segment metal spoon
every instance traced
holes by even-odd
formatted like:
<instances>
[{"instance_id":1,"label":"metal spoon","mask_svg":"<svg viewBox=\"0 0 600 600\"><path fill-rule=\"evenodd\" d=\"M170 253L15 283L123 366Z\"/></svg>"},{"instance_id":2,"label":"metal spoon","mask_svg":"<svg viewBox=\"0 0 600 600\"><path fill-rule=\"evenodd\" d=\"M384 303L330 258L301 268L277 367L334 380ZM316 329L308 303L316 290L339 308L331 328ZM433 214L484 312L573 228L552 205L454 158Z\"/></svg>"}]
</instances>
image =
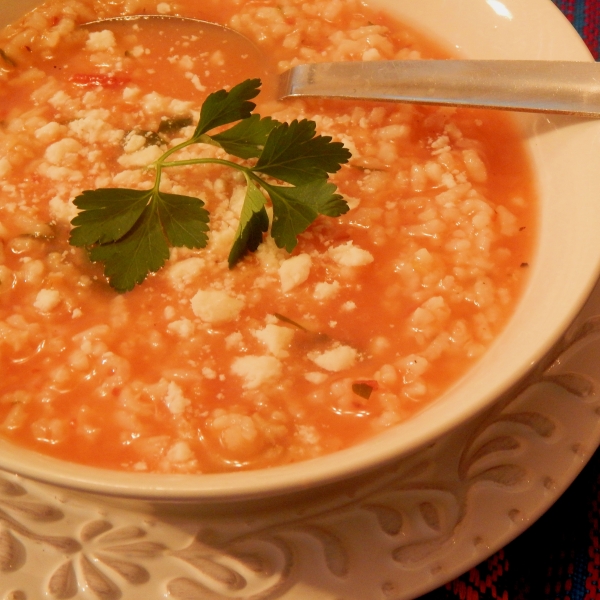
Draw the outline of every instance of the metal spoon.
<instances>
[{"instance_id":1,"label":"metal spoon","mask_svg":"<svg viewBox=\"0 0 600 600\"><path fill-rule=\"evenodd\" d=\"M297 65L279 76L278 98L319 97L489 108L533 112L561 113L592 117L600 117L600 66L593 62L509 60L403 60L399 61L346 62ZM217 30L227 35L242 38L253 53L261 52L252 41L234 30L219 24L191 18L166 15L142 15L117 17L86 23L85 26L96 26L123 21L140 21L154 19L198 22L199 28Z\"/></svg>"},{"instance_id":2,"label":"metal spoon","mask_svg":"<svg viewBox=\"0 0 600 600\"><path fill-rule=\"evenodd\" d=\"M279 81L279 97L325 97L488 108L533 112L561 113L596 117L600 117L600 65L592 62L533 61L526 60L404 60L390 61L327 63L300 65L282 74Z\"/></svg>"}]
</instances>

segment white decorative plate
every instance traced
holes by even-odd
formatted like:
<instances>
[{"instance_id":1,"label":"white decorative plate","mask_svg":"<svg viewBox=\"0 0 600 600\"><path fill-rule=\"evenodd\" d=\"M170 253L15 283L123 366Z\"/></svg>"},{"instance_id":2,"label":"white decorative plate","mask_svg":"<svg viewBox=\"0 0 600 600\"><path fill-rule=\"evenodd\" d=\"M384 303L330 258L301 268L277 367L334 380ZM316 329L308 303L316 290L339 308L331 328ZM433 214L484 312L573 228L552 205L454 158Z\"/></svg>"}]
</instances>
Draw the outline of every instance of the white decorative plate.
<instances>
[{"instance_id":1,"label":"white decorative plate","mask_svg":"<svg viewBox=\"0 0 600 600\"><path fill-rule=\"evenodd\" d=\"M455 577L510 541L552 504L585 464L600 442L600 400L596 390L600 379L600 288L598 284L585 308L563 338L527 378L486 412L414 455L357 478L291 496L242 504L153 504L84 495L0 473L0 600L85 599L269 600L399 600L413 598ZM516 40L525 39L530 30L523 28L519 13L534 5L544 6L543 14L553 11L552 3L487 0L456 3L479 10L455 12L457 21L467 18L481 23L495 13L495 27L480 27L482 37L511 27ZM552 36L539 34L546 53L566 58ZM30 0L1 4L16 15ZM408 3L417 18L421 3ZM517 43L508 50L519 56L522 51ZM454 23L445 21L437 26L454 27ZM468 54L468 46L456 48Z\"/></svg>"},{"instance_id":2,"label":"white decorative plate","mask_svg":"<svg viewBox=\"0 0 600 600\"><path fill-rule=\"evenodd\" d=\"M242 598L246 600L324 600L409 599L425 593L475 565L519 534L553 503L583 467L600 442L600 399L597 389L600 378L600 283L585 307L561 341L525 381L484 414L423 451L371 474L327 488L276 500L224 506L162 505L88 497L4 474L0 476L0 588L3 600L88 599L115 600L121 598L209 600Z\"/></svg>"}]
</instances>

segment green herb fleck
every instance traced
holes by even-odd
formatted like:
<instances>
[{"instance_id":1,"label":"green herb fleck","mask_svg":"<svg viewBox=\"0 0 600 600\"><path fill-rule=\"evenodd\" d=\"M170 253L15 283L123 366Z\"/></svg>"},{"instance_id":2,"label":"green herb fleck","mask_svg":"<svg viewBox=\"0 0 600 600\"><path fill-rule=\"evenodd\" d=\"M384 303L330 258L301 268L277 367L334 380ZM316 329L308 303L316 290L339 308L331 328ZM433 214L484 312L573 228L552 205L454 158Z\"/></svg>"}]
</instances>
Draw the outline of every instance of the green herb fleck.
<instances>
[{"instance_id":1,"label":"green herb fleck","mask_svg":"<svg viewBox=\"0 0 600 600\"><path fill-rule=\"evenodd\" d=\"M172 133L189 126L193 124L192 118L185 116L186 117L166 118L162 119L158 128L158 133Z\"/></svg>"},{"instance_id":2,"label":"green herb fleck","mask_svg":"<svg viewBox=\"0 0 600 600\"><path fill-rule=\"evenodd\" d=\"M374 389L374 385L364 382L357 382L352 384L352 391L357 395L365 399L369 399Z\"/></svg>"},{"instance_id":3,"label":"green herb fleck","mask_svg":"<svg viewBox=\"0 0 600 600\"><path fill-rule=\"evenodd\" d=\"M286 323L294 326L303 331L308 332L308 329L303 326L295 321L294 321L288 317L279 313L274 313L274 316L279 320Z\"/></svg>"},{"instance_id":4,"label":"green herb fleck","mask_svg":"<svg viewBox=\"0 0 600 600\"><path fill-rule=\"evenodd\" d=\"M16 63L4 50L0 48L0 58L7 64L11 67L17 67Z\"/></svg>"}]
</instances>

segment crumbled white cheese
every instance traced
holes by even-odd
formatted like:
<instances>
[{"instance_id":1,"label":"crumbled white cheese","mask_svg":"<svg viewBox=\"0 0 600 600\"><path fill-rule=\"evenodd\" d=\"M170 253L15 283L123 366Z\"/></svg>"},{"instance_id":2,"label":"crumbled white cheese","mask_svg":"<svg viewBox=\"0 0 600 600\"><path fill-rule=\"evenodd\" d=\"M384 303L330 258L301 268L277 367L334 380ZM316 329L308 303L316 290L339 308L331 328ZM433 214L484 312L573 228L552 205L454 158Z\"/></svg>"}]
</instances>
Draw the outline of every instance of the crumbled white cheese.
<instances>
[{"instance_id":1,"label":"crumbled white cheese","mask_svg":"<svg viewBox=\"0 0 600 600\"><path fill-rule=\"evenodd\" d=\"M191 401L185 397L180 387L175 382L169 382L166 394L164 398L164 403L173 415L179 415L183 414L186 408L191 405Z\"/></svg>"},{"instance_id":2,"label":"crumbled white cheese","mask_svg":"<svg viewBox=\"0 0 600 600\"><path fill-rule=\"evenodd\" d=\"M243 336L242 336L241 332L237 331L231 334L225 338L226 349L236 348L240 348L242 344L243 340Z\"/></svg>"},{"instance_id":3,"label":"crumbled white cheese","mask_svg":"<svg viewBox=\"0 0 600 600\"><path fill-rule=\"evenodd\" d=\"M146 51L146 49L141 45L135 45L130 51L130 55L136 58L138 58L144 55Z\"/></svg>"},{"instance_id":4,"label":"crumbled white cheese","mask_svg":"<svg viewBox=\"0 0 600 600\"><path fill-rule=\"evenodd\" d=\"M360 199L346 195L344 195L344 198L349 207L350 210L354 210L358 207L360 203Z\"/></svg>"},{"instance_id":5,"label":"crumbled white cheese","mask_svg":"<svg viewBox=\"0 0 600 600\"><path fill-rule=\"evenodd\" d=\"M82 149L82 145L77 140L67 137L51 144L46 150L44 155L47 161L54 165L60 165L65 161L71 162L76 154Z\"/></svg>"},{"instance_id":6,"label":"crumbled white cheese","mask_svg":"<svg viewBox=\"0 0 600 600\"><path fill-rule=\"evenodd\" d=\"M129 133L123 143L123 148L126 153L132 153L137 151L143 148L146 144L147 140L143 135L137 134L134 132Z\"/></svg>"},{"instance_id":7,"label":"crumbled white cheese","mask_svg":"<svg viewBox=\"0 0 600 600\"><path fill-rule=\"evenodd\" d=\"M410 133L410 127L405 124L393 124L378 128L375 133L379 139L385 140L389 140L404 139L408 137Z\"/></svg>"},{"instance_id":8,"label":"crumbled white cheese","mask_svg":"<svg viewBox=\"0 0 600 600\"><path fill-rule=\"evenodd\" d=\"M54 181L64 182L65 181L72 181L70 182L81 181L83 178L83 173L80 171L61 166L49 165L46 163L39 164L39 172L43 175Z\"/></svg>"},{"instance_id":9,"label":"crumbled white cheese","mask_svg":"<svg viewBox=\"0 0 600 600\"><path fill-rule=\"evenodd\" d=\"M308 354L308 358L318 366L327 371L334 372L338 372L351 367L356 363L358 352L353 348L346 345L340 345L332 349L322 352L315 351Z\"/></svg>"},{"instance_id":10,"label":"crumbled white cheese","mask_svg":"<svg viewBox=\"0 0 600 600\"><path fill-rule=\"evenodd\" d=\"M47 102L55 108L59 108L64 106L69 103L72 99L62 90L55 93Z\"/></svg>"},{"instance_id":11,"label":"crumbled white cheese","mask_svg":"<svg viewBox=\"0 0 600 600\"><path fill-rule=\"evenodd\" d=\"M242 451L251 447L258 436L258 431L252 417L237 413L218 414L209 425L218 432L220 443L231 451Z\"/></svg>"},{"instance_id":12,"label":"crumbled white cheese","mask_svg":"<svg viewBox=\"0 0 600 600\"><path fill-rule=\"evenodd\" d=\"M502 205L497 205L496 210L500 224L500 231L502 235L509 236L513 236L518 233L519 228L518 224L517 219L513 213L512 213Z\"/></svg>"},{"instance_id":13,"label":"crumbled white cheese","mask_svg":"<svg viewBox=\"0 0 600 600\"><path fill-rule=\"evenodd\" d=\"M410 318L411 327L415 330L419 331L424 329L435 322L444 322L450 316L451 311L442 296L434 296L426 301L414 311Z\"/></svg>"},{"instance_id":14,"label":"crumbled white cheese","mask_svg":"<svg viewBox=\"0 0 600 600\"><path fill-rule=\"evenodd\" d=\"M326 380L328 376L324 373L320 372L307 372L304 376L307 381L314 384L318 385L322 383Z\"/></svg>"},{"instance_id":15,"label":"crumbled white cheese","mask_svg":"<svg viewBox=\"0 0 600 600\"><path fill-rule=\"evenodd\" d=\"M176 335L184 339L187 339L193 335L195 327L193 322L186 318L183 318L172 322L167 325L167 331L172 334Z\"/></svg>"},{"instance_id":16,"label":"crumbled white cheese","mask_svg":"<svg viewBox=\"0 0 600 600\"><path fill-rule=\"evenodd\" d=\"M241 210L245 200L246 194L246 186L240 185L234 186L234 188L230 198L229 204L232 211L239 213Z\"/></svg>"},{"instance_id":17,"label":"crumbled white cheese","mask_svg":"<svg viewBox=\"0 0 600 600\"><path fill-rule=\"evenodd\" d=\"M56 307L57 307L61 300L60 294L57 290L49 289L41 289L38 293L34 302L33 305L38 311L43 312L48 312L52 311Z\"/></svg>"},{"instance_id":18,"label":"crumbled white cheese","mask_svg":"<svg viewBox=\"0 0 600 600\"><path fill-rule=\"evenodd\" d=\"M310 255L304 253L290 258L284 261L281 265L278 270L280 278L282 291L285 293L296 287L308 279L312 263Z\"/></svg>"},{"instance_id":19,"label":"crumbled white cheese","mask_svg":"<svg viewBox=\"0 0 600 600\"><path fill-rule=\"evenodd\" d=\"M193 103L189 101L180 100L176 99L172 99L169 104L168 111L173 114L181 116L189 115L190 114Z\"/></svg>"},{"instance_id":20,"label":"crumbled white cheese","mask_svg":"<svg viewBox=\"0 0 600 600\"><path fill-rule=\"evenodd\" d=\"M323 300L331 298L335 296L339 292L340 286L338 281L330 282L320 282L315 285L314 294L314 298L318 300Z\"/></svg>"},{"instance_id":21,"label":"crumbled white cheese","mask_svg":"<svg viewBox=\"0 0 600 600\"><path fill-rule=\"evenodd\" d=\"M476 149L473 148L469 149L465 149L462 153L465 166L469 175L472 180L479 183L483 183L487 181L488 175L486 166Z\"/></svg>"},{"instance_id":22,"label":"crumbled white cheese","mask_svg":"<svg viewBox=\"0 0 600 600\"><path fill-rule=\"evenodd\" d=\"M363 51L362 60L365 61L375 61L382 60L382 58L380 52L375 48L369 48L369 49L364 52Z\"/></svg>"},{"instance_id":23,"label":"crumbled white cheese","mask_svg":"<svg viewBox=\"0 0 600 600\"><path fill-rule=\"evenodd\" d=\"M278 378L281 374L282 368L281 362L277 358L270 356L250 356L237 357L233 362L231 368L232 373L244 379L243 387L247 389L255 389L259 387L270 380Z\"/></svg>"},{"instance_id":24,"label":"crumbled white cheese","mask_svg":"<svg viewBox=\"0 0 600 600\"><path fill-rule=\"evenodd\" d=\"M7 175L10 171L12 167L10 163L7 158L3 157L1 158L0 159L0 177L3 177Z\"/></svg>"},{"instance_id":25,"label":"crumbled white cheese","mask_svg":"<svg viewBox=\"0 0 600 600\"><path fill-rule=\"evenodd\" d=\"M217 375L217 373L212 369L208 367L203 367L201 371L202 375L207 379L212 380L216 379Z\"/></svg>"},{"instance_id":26,"label":"crumbled white cheese","mask_svg":"<svg viewBox=\"0 0 600 600\"><path fill-rule=\"evenodd\" d=\"M272 324L267 324L264 329L251 331L253 335L266 346L270 353L279 358L283 358L289 355L287 351L294 335L294 330L288 327L284 327Z\"/></svg>"},{"instance_id":27,"label":"crumbled white cheese","mask_svg":"<svg viewBox=\"0 0 600 600\"><path fill-rule=\"evenodd\" d=\"M34 134L37 139L45 143L48 143L56 139L59 135L65 128L56 121L52 121L47 123L41 127L35 130Z\"/></svg>"},{"instance_id":28,"label":"crumbled white cheese","mask_svg":"<svg viewBox=\"0 0 600 600\"><path fill-rule=\"evenodd\" d=\"M362 266L372 263L374 259L370 252L353 245L352 240L346 243L338 246L328 248L328 253L333 260L340 266L347 266L351 267Z\"/></svg>"},{"instance_id":29,"label":"crumbled white cheese","mask_svg":"<svg viewBox=\"0 0 600 600\"><path fill-rule=\"evenodd\" d=\"M446 172L441 177L441 181L444 186L449 189L453 189L457 184L455 179L452 173Z\"/></svg>"},{"instance_id":30,"label":"crumbled white cheese","mask_svg":"<svg viewBox=\"0 0 600 600\"><path fill-rule=\"evenodd\" d=\"M110 184L105 185L106 188L111 184L118 187L120 186L125 187L135 187L140 184L142 180L141 171L139 170L126 170L121 172L114 175Z\"/></svg>"},{"instance_id":31,"label":"crumbled white cheese","mask_svg":"<svg viewBox=\"0 0 600 600\"><path fill-rule=\"evenodd\" d=\"M430 365L429 361L425 358L416 354L410 354L396 361L395 365L403 374L405 382L411 382L416 378L421 376L429 369Z\"/></svg>"},{"instance_id":32,"label":"crumbled white cheese","mask_svg":"<svg viewBox=\"0 0 600 600\"><path fill-rule=\"evenodd\" d=\"M156 9L158 14L168 14L171 12L171 8L170 4L163 2L162 2L158 4Z\"/></svg>"},{"instance_id":33,"label":"crumbled white cheese","mask_svg":"<svg viewBox=\"0 0 600 600\"><path fill-rule=\"evenodd\" d=\"M264 272L268 273L278 270L283 261L287 251L278 248L272 236L267 236L262 244L260 244L255 254L256 258L259 260L261 268Z\"/></svg>"},{"instance_id":34,"label":"crumbled white cheese","mask_svg":"<svg viewBox=\"0 0 600 600\"><path fill-rule=\"evenodd\" d=\"M214 324L228 322L235 320L238 316L244 305L244 301L228 295L226 292L218 290L200 290L195 294L191 300L192 309L195 315L205 322Z\"/></svg>"},{"instance_id":35,"label":"crumbled white cheese","mask_svg":"<svg viewBox=\"0 0 600 600\"><path fill-rule=\"evenodd\" d=\"M129 86L124 88L122 96L123 96L123 100L128 101L130 101L135 100L140 93L140 88L136 86Z\"/></svg>"},{"instance_id":36,"label":"crumbled white cheese","mask_svg":"<svg viewBox=\"0 0 600 600\"><path fill-rule=\"evenodd\" d=\"M221 50L217 50L211 54L210 58L210 62L211 64L219 67L223 67L225 64L225 58L222 51Z\"/></svg>"},{"instance_id":37,"label":"crumbled white cheese","mask_svg":"<svg viewBox=\"0 0 600 600\"><path fill-rule=\"evenodd\" d=\"M182 56L173 56L168 59L170 63L177 64L183 71L191 71L194 67L194 61L191 56L187 55Z\"/></svg>"},{"instance_id":38,"label":"crumbled white cheese","mask_svg":"<svg viewBox=\"0 0 600 600\"><path fill-rule=\"evenodd\" d=\"M203 85L200 80L199 76L190 71L186 71L184 75L186 79L188 79L197 90L202 92L206 90L206 86Z\"/></svg>"},{"instance_id":39,"label":"crumbled white cheese","mask_svg":"<svg viewBox=\"0 0 600 600\"><path fill-rule=\"evenodd\" d=\"M50 214L54 220L64 222L69 222L78 214L78 210L74 204L70 201L64 201L59 197L55 196L49 200L49 210Z\"/></svg>"},{"instance_id":40,"label":"crumbled white cheese","mask_svg":"<svg viewBox=\"0 0 600 600\"><path fill-rule=\"evenodd\" d=\"M159 113L166 113L169 105L170 99L165 97L161 95L156 92L152 92L143 96L141 105L143 109L147 114L152 115Z\"/></svg>"},{"instance_id":41,"label":"crumbled white cheese","mask_svg":"<svg viewBox=\"0 0 600 600\"><path fill-rule=\"evenodd\" d=\"M86 42L86 49L93 52L96 51L101 51L112 50L116 45L116 40L112 31L108 30L102 30L104 31L93 32L89 32L88 40Z\"/></svg>"},{"instance_id":42,"label":"crumbled white cheese","mask_svg":"<svg viewBox=\"0 0 600 600\"><path fill-rule=\"evenodd\" d=\"M130 154L124 154L118 158L118 163L122 166L126 168L141 167L145 167L156 161L164 152L157 145L151 145Z\"/></svg>"},{"instance_id":43,"label":"crumbled white cheese","mask_svg":"<svg viewBox=\"0 0 600 600\"><path fill-rule=\"evenodd\" d=\"M77 119L72 120L68 125L69 133L80 140L88 144L94 144L98 142L106 142L112 144L118 144L121 140L124 134L123 130L113 128L108 121L110 113L107 109L96 109L86 111L84 115Z\"/></svg>"},{"instance_id":44,"label":"crumbled white cheese","mask_svg":"<svg viewBox=\"0 0 600 600\"><path fill-rule=\"evenodd\" d=\"M298 435L304 443L309 444L313 446L320 442L321 436L317 429L313 426L307 425L298 425L296 428Z\"/></svg>"},{"instance_id":45,"label":"crumbled white cheese","mask_svg":"<svg viewBox=\"0 0 600 600\"><path fill-rule=\"evenodd\" d=\"M187 442L183 441L178 441L169 449L166 455L167 460L174 463L178 463L187 462L193 460L195 457Z\"/></svg>"},{"instance_id":46,"label":"crumbled white cheese","mask_svg":"<svg viewBox=\"0 0 600 600\"><path fill-rule=\"evenodd\" d=\"M170 266L167 271L167 275L171 284L175 289L182 290L191 283L196 276L201 272L205 265L205 259L198 257L191 257L175 263Z\"/></svg>"}]
</instances>

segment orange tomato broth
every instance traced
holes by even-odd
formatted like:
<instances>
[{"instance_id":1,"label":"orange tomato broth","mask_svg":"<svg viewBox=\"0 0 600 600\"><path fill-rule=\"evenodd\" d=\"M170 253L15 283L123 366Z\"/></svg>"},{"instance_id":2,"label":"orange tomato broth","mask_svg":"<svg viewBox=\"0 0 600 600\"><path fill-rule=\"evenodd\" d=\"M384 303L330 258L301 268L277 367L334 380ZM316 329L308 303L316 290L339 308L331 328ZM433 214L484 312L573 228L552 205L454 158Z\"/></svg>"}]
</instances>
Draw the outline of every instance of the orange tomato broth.
<instances>
[{"instance_id":1,"label":"orange tomato broth","mask_svg":"<svg viewBox=\"0 0 600 600\"><path fill-rule=\"evenodd\" d=\"M50 182L39 169L45 150L22 135L19 161L5 178L33 208L27 214L50 226L51 233L27 231L8 201L0 209L4 265L14 276L0 291L0 348L0 424L3 436L17 444L64 460L117 469L186 472L209 472L270 466L310 458L355 444L414 414L464 374L506 323L518 300L535 237L536 205L532 173L518 134L506 115L483 111L310 100L281 104L274 100L274 73L297 52L269 39L255 40L264 56L240 60L235 42L223 47L224 68L215 68L214 62L202 68L201 91L172 66L166 57L184 51L172 41L169 25L157 25L163 36L144 26L139 31L115 32L124 67L107 74L83 52L88 31L76 30L53 50L26 57L27 67L41 70L72 97L93 92L124 131L135 128L140 117L136 103L123 103L124 88L136 86L142 95L155 92L199 106L208 93L254 76L263 78L266 88L257 101L260 114L332 117L325 133L343 141L349 134L360 154L331 179L343 195L361 200L358 207L338 219L321 217L301 238L293 254L313 256L309 275L302 284L283 294L272 276L265 287L255 287L264 275L264 263L252 254L229 273L221 256L213 271L201 271L182 289L175 289L165 269L122 296L107 287L100 265L90 265L83 252L68 245L68 223L55 218L47 206L61 183ZM470 289L476 262L447 266L442 247L452 241L436 233L418 233L435 196L456 188L441 185L431 143L446 133L484 158L488 180L470 185L493 206L508 206L516 219L518 232L493 243L489 254L495 264L483 277L498 291L489 305ZM227 367L233 355L265 355L264 344L252 333L269 324L294 329L293 339L283 352L283 376L254 389ZM392 43L431 58L443 55L437 46L382 14L356 5L340 11L331 27L343 31L381 23L390 28ZM219 277L233 278L229 288L247 297L239 319L221 324L202 323L190 308L190 299L198 289L210 289ZM29 110L52 122L56 111L19 72L19 62L1 85L0 118L6 125ZM216 194L204 181L221 178L227 195L240 182L214 165L168 171L174 181L193 190L213 208ZM447 284L448 276L456 279L459 291L443 291L450 317L442 309L439 328L433 333L410 326L415 311ZM171 12L228 23L239 8L234 2L189 3L171 3ZM317 367L306 357L337 345L355 348L358 358L351 367L336 372ZM368 148L375 143L371 130L410 123L409 138L390 141L397 160L390 164ZM93 188L102 162L112 174L123 147L116 143L102 148L99 160L88 160L89 172L72 185L73 193ZM357 267L332 266L327 250L348 243L369 251L374 261ZM432 350L433 340L445 334L441 359L431 358L431 369L415 378L400 359ZM183 413L174 413L164 400L166 380L174 383L187 402ZM40 288L59 291L60 303L46 312L35 308ZM168 333L174 314L195 324L192 333L184 339ZM314 301L317 283L342 282L333 300ZM185 52L198 57L210 45L205 36L186 41ZM184 460L169 459L168 448L182 439L192 453ZM90 337L82 356L84 332L107 323L111 327L98 338ZM373 390L368 399L352 392L351 384L363 383ZM161 115L142 118L141 129L156 130ZM242 416L220 429L218 411ZM319 52L326 41L308 33L305 42ZM43 275L29 275L24 265L42 263ZM175 260L203 255L201 250L173 254ZM133 46L149 47L150 53L130 58ZM244 437L249 417L260 435ZM467 167L456 162L462 150L452 158L457 174ZM402 258L408 247L415 257L409 265ZM113 354L123 359L123 368L112 363ZM77 155L73 169L81 169L82 157ZM414 167L425 164L426 175ZM152 174L144 174L147 188Z\"/></svg>"}]
</instances>

